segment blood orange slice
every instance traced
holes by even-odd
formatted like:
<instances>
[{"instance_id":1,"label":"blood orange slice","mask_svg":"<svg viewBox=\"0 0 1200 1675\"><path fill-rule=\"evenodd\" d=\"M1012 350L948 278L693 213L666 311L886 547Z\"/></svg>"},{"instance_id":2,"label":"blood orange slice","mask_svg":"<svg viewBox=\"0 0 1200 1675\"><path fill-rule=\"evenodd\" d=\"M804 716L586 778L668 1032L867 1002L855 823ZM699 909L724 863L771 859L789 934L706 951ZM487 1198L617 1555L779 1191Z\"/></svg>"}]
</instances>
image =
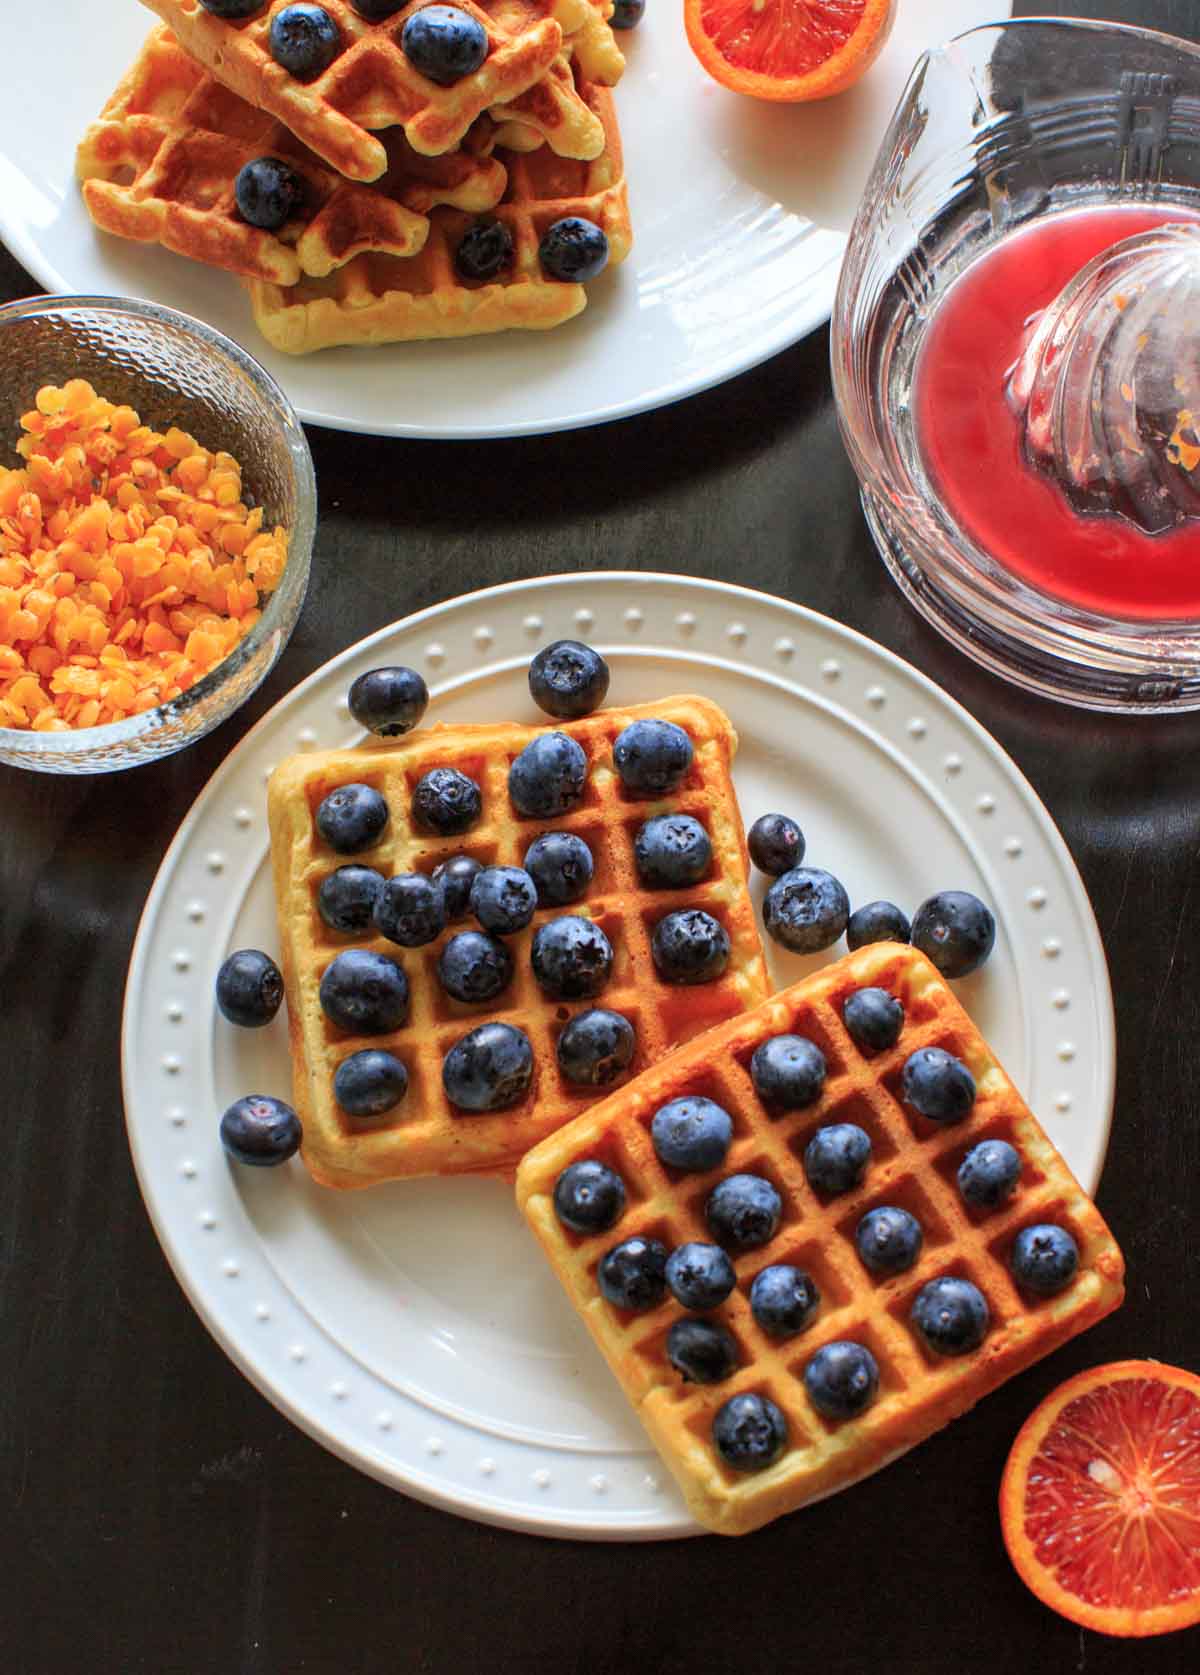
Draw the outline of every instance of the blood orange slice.
<instances>
[{"instance_id":1,"label":"blood orange slice","mask_svg":"<svg viewBox=\"0 0 1200 1675\"><path fill-rule=\"evenodd\" d=\"M1200 1623L1200 1376L1152 1361L1129 1361L1100 1366L1066 1381L1037 1408L1020 1431L1006 1464L1000 1491L1001 1522L1008 1553L1025 1583L1047 1605L1072 1621L1110 1635L1142 1637Z\"/></svg>"},{"instance_id":2,"label":"blood orange slice","mask_svg":"<svg viewBox=\"0 0 1200 1675\"><path fill-rule=\"evenodd\" d=\"M685 24L689 42L706 70L725 87L766 100L796 102L818 99L843 91L863 76L886 42L894 17L897 0L685 0Z\"/></svg>"}]
</instances>

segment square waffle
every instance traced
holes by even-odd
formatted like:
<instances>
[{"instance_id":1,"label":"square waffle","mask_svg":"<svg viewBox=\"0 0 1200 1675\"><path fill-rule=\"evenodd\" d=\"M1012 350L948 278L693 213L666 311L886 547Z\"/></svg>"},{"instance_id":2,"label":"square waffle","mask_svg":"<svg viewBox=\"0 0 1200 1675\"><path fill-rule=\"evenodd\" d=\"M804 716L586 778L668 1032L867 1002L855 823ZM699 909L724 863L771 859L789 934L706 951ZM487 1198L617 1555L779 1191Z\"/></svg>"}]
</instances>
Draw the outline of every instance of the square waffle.
<instances>
[{"instance_id":1,"label":"square waffle","mask_svg":"<svg viewBox=\"0 0 1200 1675\"><path fill-rule=\"evenodd\" d=\"M1122 1257L1107 1228L947 985L924 956L906 946L882 942L849 955L655 1065L530 1152L517 1171L517 1199L552 1265L700 1522L718 1533L741 1534L867 1474L970 1408L979 1397L1118 1306L1122 1296ZM707 1316L727 1327L737 1344L738 1364L728 1379L709 1385L685 1383L664 1354L666 1332L686 1313L672 1297L641 1315L616 1309L599 1294L595 1270L606 1251L633 1234L659 1239L669 1250L688 1241L713 1242L704 1217L705 1200L718 1180L740 1171L766 1176L784 1204L780 1224L770 1243L734 1256L737 1284L727 1300ZM669 1170L659 1162L648 1128L658 1108L683 1094L706 1094L733 1116L733 1142L721 1167L700 1175ZM980 1348L958 1359L928 1353L907 1319L914 1299L926 1282L945 1274L968 1278L984 1293L992 1321ZM816 1042L829 1065L824 1090L814 1105L779 1117L760 1102L747 1067L757 1045L784 1032ZM726 1466L711 1441L714 1415L729 1398L747 1391L769 1396L786 1416L789 1437L782 1455L764 1471L744 1475ZM815 1350L839 1339L864 1344L878 1363L881 1384L875 1402L854 1419L828 1421L811 1404L801 1375ZM977 1098L965 1121L940 1127L904 1107L898 1090L901 1068L912 1051L939 1046L963 1060L977 1081ZM607 1232L581 1237L560 1223L551 1200L557 1178L569 1164L594 1157L618 1172L627 1191L624 1214ZM1014 1238L1023 1226L1058 1222L1074 1236L1081 1254L1077 1276L1059 1295L1036 1301L1017 1288L1007 1261ZM793 1264L813 1277L821 1300L811 1324L790 1339L771 1338L756 1325L747 1294L758 1271L774 1263ZM851 1121L871 1136L873 1156L859 1187L825 1199L808 1184L801 1157L817 1127ZM921 1224L925 1239L915 1267L891 1276L873 1276L858 1258L853 1233L865 1212L883 1204L907 1209ZM966 1151L983 1138L1004 1138L1019 1152L1023 1170L1014 1196L986 1213L967 1208L956 1187L956 1170ZM895 1048L867 1057L853 1044L841 1016L851 992L872 985L893 993L905 1007L905 1025Z\"/></svg>"},{"instance_id":2,"label":"square waffle","mask_svg":"<svg viewBox=\"0 0 1200 1675\"><path fill-rule=\"evenodd\" d=\"M638 1044L630 1076L707 1027L757 1004L770 990L749 890L744 835L729 771L737 737L723 711L701 698L677 697L638 708L608 709L557 728L579 741L590 760L583 802L558 820L528 819L515 813L506 788L510 761L543 729L512 724L434 727L386 744L290 758L276 768L267 791L272 857L288 1007L294 1102L304 1126L303 1157L316 1180L335 1187L362 1187L389 1178L511 1168L527 1149L603 1095L565 1083L557 1068L555 1042L569 1016L596 1004L622 1013L634 1024ZM354 781L376 787L388 802L390 821L378 846L352 858L384 873L428 872L450 855L466 852L485 864L520 864L532 838L547 829L574 831L591 847L596 871L585 898L575 906L537 911L531 927L506 941L516 965L512 985L494 1002L478 1007L454 1001L440 985L435 966L444 940L469 924L455 924L425 948L402 949L374 934L356 939L328 930L315 908L315 893L324 877L345 860L320 841L313 813L331 789ZM491 1017L516 1025L530 1037L535 1059L535 1080L526 1100L505 1112L477 1115L457 1112L444 1095L441 1073L445 1053L467 1032ZM339 1032L320 1011L320 977L337 953L350 945L384 952L406 968L411 992L410 1020L394 1034L360 1039ZM530 944L538 925L565 912L590 917L601 925L615 950L611 980L596 1001L568 1004L546 998L531 973ZM687 779L673 796L651 802L627 794L612 764L612 742L627 724L643 715L674 721L690 734L695 754ZM650 890L641 884L634 865L633 838L648 815L669 810L692 814L707 827L714 851L709 875L689 890ZM722 922L731 938L731 956L723 977L682 988L659 980L649 951L652 928L667 912L701 906ZM405 1100L384 1118L360 1124L342 1114L332 1095L337 1063L365 1046L383 1047L403 1060L411 1077ZM410 815L411 790L422 775L437 766L455 766L481 786L481 820L464 836L438 837L415 830Z\"/></svg>"}]
</instances>

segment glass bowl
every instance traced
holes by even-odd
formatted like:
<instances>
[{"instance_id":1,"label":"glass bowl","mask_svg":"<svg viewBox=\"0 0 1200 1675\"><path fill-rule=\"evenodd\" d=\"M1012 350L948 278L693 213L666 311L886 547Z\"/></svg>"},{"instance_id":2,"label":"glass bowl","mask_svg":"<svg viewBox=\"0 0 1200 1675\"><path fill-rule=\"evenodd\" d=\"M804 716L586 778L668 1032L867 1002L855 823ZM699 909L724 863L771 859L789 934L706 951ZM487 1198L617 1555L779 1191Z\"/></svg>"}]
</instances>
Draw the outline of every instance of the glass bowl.
<instances>
[{"instance_id":1,"label":"glass bowl","mask_svg":"<svg viewBox=\"0 0 1200 1675\"><path fill-rule=\"evenodd\" d=\"M69 732L37 732L0 727L0 762L49 773L95 773L131 767L172 753L202 737L244 703L270 671L291 635L306 592L316 518L316 491L311 455L299 420L279 386L257 362L221 333L182 313L147 302L94 296L37 297L0 307L0 462L21 465L15 447L21 415L31 409L38 388L83 377L105 398L134 407L144 421L160 431L177 424L212 450L226 450L241 463L247 502L263 507L265 525L282 524L289 532L289 554L283 576L258 621L231 654L176 700L117 722Z\"/></svg>"},{"instance_id":2,"label":"glass bowl","mask_svg":"<svg viewBox=\"0 0 1200 1675\"><path fill-rule=\"evenodd\" d=\"M914 432L911 384L924 333L948 287L981 252L1036 218L1070 208L1144 202L1200 209L1200 49L1165 35L1122 26L1069 20L1033 19L977 28L926 54L918 63L877 158L853 227L836 297L831 340L833 380L843 437L859 478L865 514L882 557L911 604L968 656L1027 690L1099 710L1162 711L1200 708L1200 620L1126 619L1075 606L1011 573L955 524L931 487Z\"/></svg>"}]
</instances>

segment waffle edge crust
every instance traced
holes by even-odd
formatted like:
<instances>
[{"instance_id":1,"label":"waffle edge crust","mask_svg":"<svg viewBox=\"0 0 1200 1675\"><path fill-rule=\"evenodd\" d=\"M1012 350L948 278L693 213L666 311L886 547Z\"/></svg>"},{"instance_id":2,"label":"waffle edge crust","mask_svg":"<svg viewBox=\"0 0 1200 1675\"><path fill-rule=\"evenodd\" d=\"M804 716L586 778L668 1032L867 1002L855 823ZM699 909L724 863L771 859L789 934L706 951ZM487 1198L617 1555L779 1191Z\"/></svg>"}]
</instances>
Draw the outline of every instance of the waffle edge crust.
<instances>
[{"instance_id":1,"label":"waffle edge crust","mask_svg":"<svg viewBox=\"0 0 1200 1675\"><path fill-rule=\"evenodd\" d=\"M615 1092L530 1152L517 1170L517 1200L559 1279L677 1481L695 1520L718 1534L741 1535L873 1472L972 1407L980 1397L1118 1307L1123 1297L1123 1259L1109 1230L943 979L923 956L906 946L883 942L850 954L745 1014L713 1029ZM719 1179L742 1170L767 1175L783 1196L783 1218L771 1243L733 1257L738 1283L724 1304L702 1317L727 1326L738 1345L738 1365L728 1379L709 1385L685 1383L665 1356L665 1333L686 1311L670 1297L645 1314L612 1308L597 1289L596 1266L607 1249L635 1234L657 1237L670 1249L691 1239L712 1242L702 1214L705 1198ZM703 1174L680 1174L659 1164L648 1127L659 1106L686 1093L706 1093L734 1117L734 1139L722 1167ZM949 1274L971 1279L989 1302L991 1327L978 1350L954 1359L930 1354L907 1320L914 1296L929 1280ZM821 1047L829 1066L824 1092L810 1107L773 1118L755 1094L747 1064L758 1043L785 1032L806 1035ZM880 1366L879 1396L857 1419L822 1419L806 1395L802 1369L820 1345L839 1339L865 1343ZM787 1417L788 1444L774 1465L743 1475L726 1467L711 1442L712 1418L729 1397L745 1392L767 1394ZM898 1090L900 1068L916 1048L935 1045L957 1054L976 1077L977 1099L965 1121L940 1127L903 1107ZM628 1195L624 1214L608 1232L580 1237L560 1224L551 1201L555 1182L569 1163L596 1157L621 1174ZM1079 1248L1079 1271L1063 1292L1037 1301L1017 1288L1007 1256L1021 1227L1053 1221L1070 1231ZM757 1327L749 1306L749 1285L762 1267L791 1262L814 1277L822 1300L813 1321L794 1338L770 1338ZM874 1156L860 1186L825 1200L806 1183L801 1156L815 1128L850 1120L869 1132ZM871 1275L856 1255L854 1230L865 1211L885 1203L907 1208L922 1222L925 1243L914 1267L891 1277ZM957 1190L954 1173L964 1153L983 1138L1006 1138L1022 1156L1022 1176L1014 1197L990 1212L968 1210ZM855 989L874 986L890 990L905 1006L905 1026L896 1048L866 1056L853 1045L842 1022L843 1001Z\"/></svg>"}]
</instances>

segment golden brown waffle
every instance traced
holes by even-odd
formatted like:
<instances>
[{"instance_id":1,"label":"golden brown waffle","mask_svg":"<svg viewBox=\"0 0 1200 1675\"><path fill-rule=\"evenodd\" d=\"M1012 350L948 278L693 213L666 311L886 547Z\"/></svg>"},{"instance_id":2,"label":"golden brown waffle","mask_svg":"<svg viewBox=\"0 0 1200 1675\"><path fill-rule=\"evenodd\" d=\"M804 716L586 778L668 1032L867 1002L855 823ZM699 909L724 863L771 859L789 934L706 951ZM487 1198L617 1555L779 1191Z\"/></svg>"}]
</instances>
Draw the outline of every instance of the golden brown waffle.
<instances>
[{"instance_id":1,"label":"golden brown waffle","mask_svg":"<svg viewBox=\"0 0 1200 1675\"><path fill-rule=\"evenodd\" d=\"M744 836L729 771L737 739L725 714L705 699L678 696L638 708L608 709L558 728L580 742L590 760L586 791L580 806L555 821L518 817L506 791L509 763L543 728L504 724L429 728L390 744L290 758L276 768L267 791L273 865L289 1017L294 1099L304 1127L303 1157L316 1180L335 1187L363 1187L389 1178L509 1168L534 1144L601 1096L565 1083L558 1071L554 1044L569 1015L595 1004L625 1014L635 1026L638 1045L632 1075L678 1043L759 1002L770 991L747 880ZM472 927L460 922L427 947L404 950L379 937L351 938L328 930L315 908L315 892L326 875L343 862L316 834L312 813L331 789L352 781L376 786L387 799L391 818L379 845L354 858L388 875L415 870L429 873L441 860L463 851L486 863L519 864L536 834L549 828L576 832L592 849L596 872L582 903L538 912L530 928L506 941L514 956L515 980L498 1001L477 1007L454 1001L436 977L437 958L447 936ZM467 1032L490 1017L514 1023L529 1035L536 1062L531 1094L511 1110L489 1115L457 1114L442 1090L444 1054ZM323 1016L317 996L321 976L336 954L350 945L385 952L405 967L412 993L407 1026L389 1036L360 1039L342 1034ZM545 998L531 973L530 944L538 925L565 912L591 917L602 926L615 951L611 980L595 1001L569 1005ZM625 792L612 766L611 741L638 716L657 716L684 726L695 746L691 771L676 795L657 801L635 800ZM633 837L649 814L669 809L692 813L706 825L714 848L710 874L691 890L649 890L640 883L633 862ZM732 953L724 976L709 983L679 988L658 979L649 950L652 928L664 914L688 906L703 907L721 921L729 933ZM333 1098L332 1081L338 1062L364 1046L382 1046L404 1060L410 1075L408 1094L394 1112L365 1126L343 1115ZM412 786L435 766L454 766L480 784L484 806L477 826L462 837L432 837L414 830L409 813Z\"/></svg>"},{"instance_id":2,"label":"golden brown waffle","mask_svg":"<svg viewBox=\"0 0 1200 1675\"><path fill-rule=\"evenodd\" d=\"M925 957L907 947L883 942L850 954L744 1016L714 1030L625 1086L526 1155L517 1173L517 1198L556 1272L701 1523L720 1533L743 1533L874 1470L972 1406L979 1397L1118 1306L1122 1296L1122 1257L1103 1221L945 983ZM703 1208L716 1181L740 1171L764 1175L784 1202L780 1227L771 1243L733 1257L738 1283L725 1303L705 1317L724 1323L737 1343L739 1364L728 1379L710 1386L683 1382L664 1353L665 1334L686 1313L672 1298L643 1315L616 1310L600 1295L594 1274L605 1251L634 1234L657 1238L669 1249L691 1240L712 1243ZM724 1165L706 1174L679 1174L660 1165L648 1129L659 1107L684 1094L706 1094L733 1115L734 1137ZM977 1352L953 1360L928 1354L907 1321L914 1297L930 1279L949 1274L971 1279L989 1302L991 1328ZM819 1102L801 1111L774 1117L757 1098L747 1065L760 1042L783 1033L800 1033L820 1046L829 1067ZM710 1440L714 1415L729 1398L744 1391L768 1395L787 1417L789 1444L773 1466L744 1476L726 1467ZM870 1349L881 1371L878 1397L857 1419L824 1420L807 1398L802 1371L820 1345L854 1340ZM977 1082L977 1101L964 1122L943 1128L905 1109L898 1092L901 1067L922 1046L941 1046L965 1061ZM624 1215L605 1233L581 1238L560 1224L551 1202L555 1182L569 1163L596 1157L620 1173L628 1196ZM1073 1234L1081 1253L1077 1278L1059 1295L1036 1302L1017 1288L1007 1264L1013 1240L1022 1226L1055 1221ZM754 1275L773 1263L795 1264L814 1279L822 1301L810 1326L790 1339L771 1338L756 1325L748 1300ZM816 1128L845 1120L865 1129L874 1155L859 1188L825 1200L808 1185L801 1158ZM858 1258L853 1235L864 1212L883 1204L905 1208L921 1222L925 1242L915 1267L889 1278L872 1275ZM963 1154L983 1138L1004 1138L1018 1150L1024 1167L1015 1196L990 1213L967 1209L954 1179ZM869 985L884 988L902 1001L907 1018L897 1047L868 1057L854 1047L841 1018L847 995Z\"/></svg>"},{"instance_id":3,"label":"golden brown waffle","mask_svg":"<svg viewBox=\"0 0 1200 1675\"><path fill-rule=\"evenodd\" d=\"M545 277L538 258L539 241L550 223L575 214L597 223L608 236L611 264L624 260L632 241L620 139L610 90L579 81L580 94L604 127L604 153L589 164L560 158L545 144L528 153L496 151L508 174L504 197L492 214L508 226L514 241L513 265L492 282L465 282L455 272L454 253L473 217L450 207L431 210L429 237L419 254L405 258L358 256L324 280L303 279L291 288L252 279L247 283L257 325L274 348L298 355L334 346L477 335L511 328L540 329L552 328L579 313L586 306L586 287Z\"/></svg>"},{"instance_id":4,"label":"golden brown waffle","mask_svg":"<svg viewBox=\"0 0 1200 1675\"><path fill-rule=\"evenodd\" d=\"M359 182L378 179L387 167L387 154L375 131L401 125L415 151L435 156L457 147L473 121L491 106L514 99L543 79L562 49L563 37L588 25L589 0L455 0L481 23L489 38L489 53L479 69L450 86L439 86L416 72L398 46L408 16L428 0L414 0L382 22L368 22L348 0L322 0L337 28L344 48L322 74L303 83L273 60L267 45L271 19L289 0L265 0L261 10L245 22L221 20L195 0L143 0L167 24L191 57L249 103L274 115L335 170ZM603 138L593 118L570 89L563 89L550 142L565 156L598 156Z\"/></svg>"}]
</instances>

